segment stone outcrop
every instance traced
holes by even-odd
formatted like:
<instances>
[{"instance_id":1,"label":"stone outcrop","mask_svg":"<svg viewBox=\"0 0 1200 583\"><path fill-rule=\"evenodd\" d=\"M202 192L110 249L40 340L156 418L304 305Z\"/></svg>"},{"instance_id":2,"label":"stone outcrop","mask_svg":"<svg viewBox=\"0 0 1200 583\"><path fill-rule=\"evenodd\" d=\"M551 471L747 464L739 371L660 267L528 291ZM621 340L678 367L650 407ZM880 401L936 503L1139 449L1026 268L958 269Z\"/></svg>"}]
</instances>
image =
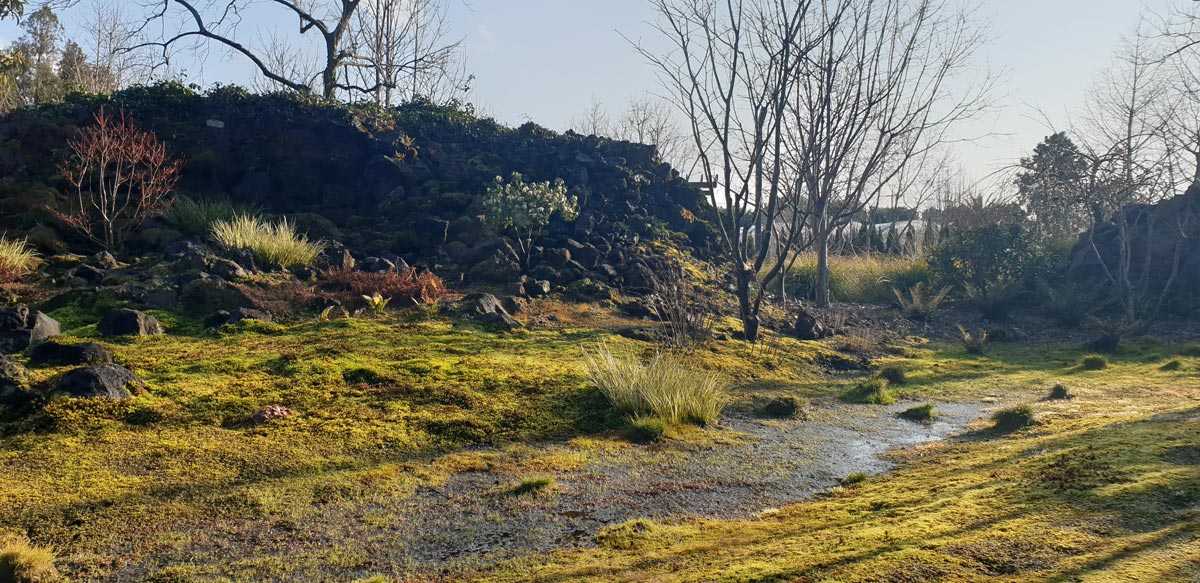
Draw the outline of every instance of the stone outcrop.
<instances>
[{"instance_id":1,"label":"stone outcrop","mask_svg":"<svg viewBox=\"0 0 1200 583\"><path fill-rule=\"evenodd\" d=\"M32 311L25 306L0 311L0 354L10 354L20 352L49 338L59 335L61 331L59 323L40 311Z\"/></svg>"},{"instance_id":2,"label":"stone outcrop","mask_svg":"<svg viewBox=\"0 0 1200 583\"><path fill-rule=\"evenodd\" d=\"M1124 209L1125 237L1115 221L1106 222L1083 234L1072 250L1066 272L1069 279L1079 282L1106 285L1109 281L1106 268L1116 273L1123 251L1130 259L1130 276L1138 279L1135 285L1141 284L1141 274L1149 273L1149 290L1160 290L1175 272L1170 291L1174 294L1189 294L1200 288L1200 183L1181 195L1154 205L1132 205Z\"/></svg>"}]
</instances>

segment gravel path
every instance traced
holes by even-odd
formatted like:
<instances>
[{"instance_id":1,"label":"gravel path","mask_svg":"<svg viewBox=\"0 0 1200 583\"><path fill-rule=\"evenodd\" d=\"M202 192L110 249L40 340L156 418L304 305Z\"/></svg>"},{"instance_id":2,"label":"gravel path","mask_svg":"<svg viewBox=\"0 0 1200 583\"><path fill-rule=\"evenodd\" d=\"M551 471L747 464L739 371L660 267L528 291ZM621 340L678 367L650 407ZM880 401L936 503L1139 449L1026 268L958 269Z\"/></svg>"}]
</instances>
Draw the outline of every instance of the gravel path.
<instances>
[{"instance_id":1,"label":"gravel path","mask_svg":"<svg viewBox=\"0 0 1200 583\"><path fill-rule=\"evenodd\" d=\"M602 527L634 518L673 519L688 517L737 518L802 500L836 485L837 479L853 472L882 473L893 465L881 455L891 449L910 447L948 437L979 417L985 405L977 403L938 403L939 418L934 423L922 425L897 418L896 414L915 403L907 402L885 407L830 403L813 409L806 420L761 420L740 416L723 417L721 431L726 443L697 445L676 443L593 451L582 468L556 475L555 494L519 497L504 492L513 478L488 472L461 473L437 490L424 489L410 499L394 526L397 546L412 564L435 568L478 566L530 552L591 545L593 535Z\"/></svg>"}]
</instances>

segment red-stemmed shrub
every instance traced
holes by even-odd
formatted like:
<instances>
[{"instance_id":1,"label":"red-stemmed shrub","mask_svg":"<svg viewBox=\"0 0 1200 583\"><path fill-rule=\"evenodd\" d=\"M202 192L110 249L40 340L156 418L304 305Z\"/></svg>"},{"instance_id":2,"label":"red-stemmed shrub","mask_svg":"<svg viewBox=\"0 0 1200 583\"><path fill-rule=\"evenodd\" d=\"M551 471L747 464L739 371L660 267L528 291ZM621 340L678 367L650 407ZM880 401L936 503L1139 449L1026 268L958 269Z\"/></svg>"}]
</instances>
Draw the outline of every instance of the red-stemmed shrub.
<instances>
[{"instance_id":1,"label":"red-stemmed shrub","mask_svg":"<svg viewBox=\"0 0 1200 583\"><path fill-rule=\"evenodd\" d=\"M71 156L61 167L61 173L70 186L72 200L62 210L54 210L58 219L105 249L119 248L128 234L140 227L147 218L161 214L169 207L171 195L179 177L183 161L170 157L166 147L153 132L138 129L124 111L114 116L102 107L94 116L95 124L81 130L79 136L67 143Z\"/></svg>"},{"instance_id":2,"label":"red-stemmed shrub","mask_svg":"<svg viewBox=\"0 0 1200 583\"><path fill-rule=\"evenodd\" d=\"M405 306L433 304L453 294L445 285L443 280L431 271L419 271L411 268L400 272L380 272L372 273L335 269L329 269L323 275L326 287L330 291L340 296L344 303L360 302L363 296L371 296L378 294L385 298L391 298L394 305Z\"/></svg>"}]
</instances>

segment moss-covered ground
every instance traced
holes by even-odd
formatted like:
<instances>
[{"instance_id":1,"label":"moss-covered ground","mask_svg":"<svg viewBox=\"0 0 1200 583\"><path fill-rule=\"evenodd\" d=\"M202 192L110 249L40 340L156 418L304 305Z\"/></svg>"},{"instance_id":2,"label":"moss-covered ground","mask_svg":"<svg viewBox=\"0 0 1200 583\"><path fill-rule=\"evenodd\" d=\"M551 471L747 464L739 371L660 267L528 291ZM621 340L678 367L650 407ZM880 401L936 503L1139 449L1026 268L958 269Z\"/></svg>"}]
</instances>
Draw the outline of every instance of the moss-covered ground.
<instances>
[{"instance_id":1,"label":"moss-covered ground","mask_svg":"<svg viewBox=\"0 0 1200 583\"><path fill-rule=\"evenodd\" d=\"M379 572L395 578L421 570L392 560L384 537L363 541L362 531L391 524L404 498L460 472L507 464L519 475L549 477L579 465L580 450L541 446L581 437L605 439L608 447L649 447L624 440L628 422L587 385L579 360L581 347L600 341L650 352L654 345L616 335L618 328L647 325L598 307L547 303L525 316L529 330L499 335L445 316L394 315L385 318L242 325L207 333L195 321L158 312L168 335L104 343L151 388L127 403L61 400L6 417L0 442L0 525L56 552L58 568L76 581L351 580ZM1200 576L1200 358L1174 355L1174 347L1147 342L1124 348L1104 371L1082 371L1078 347L1062 345L997 345L985 356L968 356L957 346L910 340L875 362L905 366L908 382L891 387L901 398L1032 402L1040 420L1037 426L1002 436L982 427L959 440L908 452L901 470L747 521L678 520L665 524L642 521L604 531L597 548L540 555L462 574L466 577L506 581L872 581L1073 580L1185 581ZM758 347L727 339L695 353L696 366L722 371L740 401L787 395L817 400L837 398L868 372L832 372L844 358L828 346L772 336ZM55 312L73 338L94 337L94 316L67 306ZM253 412L278 403L297 414L264 426L249 422ZM1055 383L1068 385L1075 399L1039 402ZM47 382L65 369L33 369L37 381ZM1161 371L1164 361L1179 358L1181 366ZM704 439L701 431L673 438Z\"/></svg>"},{"instance_id":2,"label":"moss-covered ground","mask_svg":"<svg viewBox=\"0 0 1200 583\"><path fill-rule=\"evenodd\" d=\"M641 520L613 527L597 537L598 547L515 561L479 578L491 581L691 581L765 582L1092 581L1184 582L1200 580L1200 361L1193 359L1180 370L1160 370L1173 351L1152 341L1123 348L1104 371L1084 371L1078 364L1082 353L1073 345L999 346L984 356L966 356L958 347L936 346L908 350L901 358L910 371L909 382L900 392L925 397L956 396L1029 401L1038 415L1037 425L1005 435L983 423L959 439L906 452L901 470L830 492L810 502L768 512L746 521L686 520L664 525ZM1068 400L1042 400L1056 382L1070 386L1077 396Z\"/></svg>"}]
</instances>

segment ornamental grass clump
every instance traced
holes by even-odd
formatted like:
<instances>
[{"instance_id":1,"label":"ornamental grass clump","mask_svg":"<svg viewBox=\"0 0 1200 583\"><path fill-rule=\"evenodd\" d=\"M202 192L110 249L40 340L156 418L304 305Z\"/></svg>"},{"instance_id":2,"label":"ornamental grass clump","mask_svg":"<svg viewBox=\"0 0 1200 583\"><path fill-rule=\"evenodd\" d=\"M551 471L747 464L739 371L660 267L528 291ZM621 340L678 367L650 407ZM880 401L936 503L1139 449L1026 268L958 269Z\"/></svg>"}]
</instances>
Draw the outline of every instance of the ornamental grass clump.
<instances>
[{"instance_id":1,"label":"ornamental grass clump","mask_svg":"<svg viewBox=\"0 0 1200 583\"><path fill-rule=\"evenodd\" d=\"M0 234L0 283L13 283L31 271L38 261L36 253L31 250L25 239L10 239Z\"/></svg>"},{"instance_id":2,"label":"ornamental grass clump","mask_svg":"<svg viewBox=\"0 0 1200 583\"><path fill-rule=\"evenodd\" d=\"M32 545L23 537L0 536L0 583L51 583L62 580L54 564L55 557L52 550L46 547Z\"/></svg>"},{"instance_id":3,"label":"ornamental grass clump","mask_svg":"<svg viewBox=\"0 0 1200 583\"><path fill-rule=\"evenodd\" d=\"M211 230L212 239L218 244L228 250L250 249L256 261L264 266L284 269L311 265L324 249L324 243L309 241L306 235L298 234L292 224L285 218L273 223L256 216L242 215L229 220L219 220L213 223Z\"/></svg>"},{"instance_id":4,"label":"ornamental grass clump","mask_svg":"<svg viewBox=\"0 0 1200 583\"><path fill-rule=\"evenodd\" d=\"M671 354L658 353L644 362L631 354L616 354L604 343L591 350L584 350L584 362L589 379L610 401L614 407L635 417L653 416L669 424L691 423L701 425L714 424L728 401L725 384L719 374L699 370L681 357Z\"/></svg>"}]
</instances>

